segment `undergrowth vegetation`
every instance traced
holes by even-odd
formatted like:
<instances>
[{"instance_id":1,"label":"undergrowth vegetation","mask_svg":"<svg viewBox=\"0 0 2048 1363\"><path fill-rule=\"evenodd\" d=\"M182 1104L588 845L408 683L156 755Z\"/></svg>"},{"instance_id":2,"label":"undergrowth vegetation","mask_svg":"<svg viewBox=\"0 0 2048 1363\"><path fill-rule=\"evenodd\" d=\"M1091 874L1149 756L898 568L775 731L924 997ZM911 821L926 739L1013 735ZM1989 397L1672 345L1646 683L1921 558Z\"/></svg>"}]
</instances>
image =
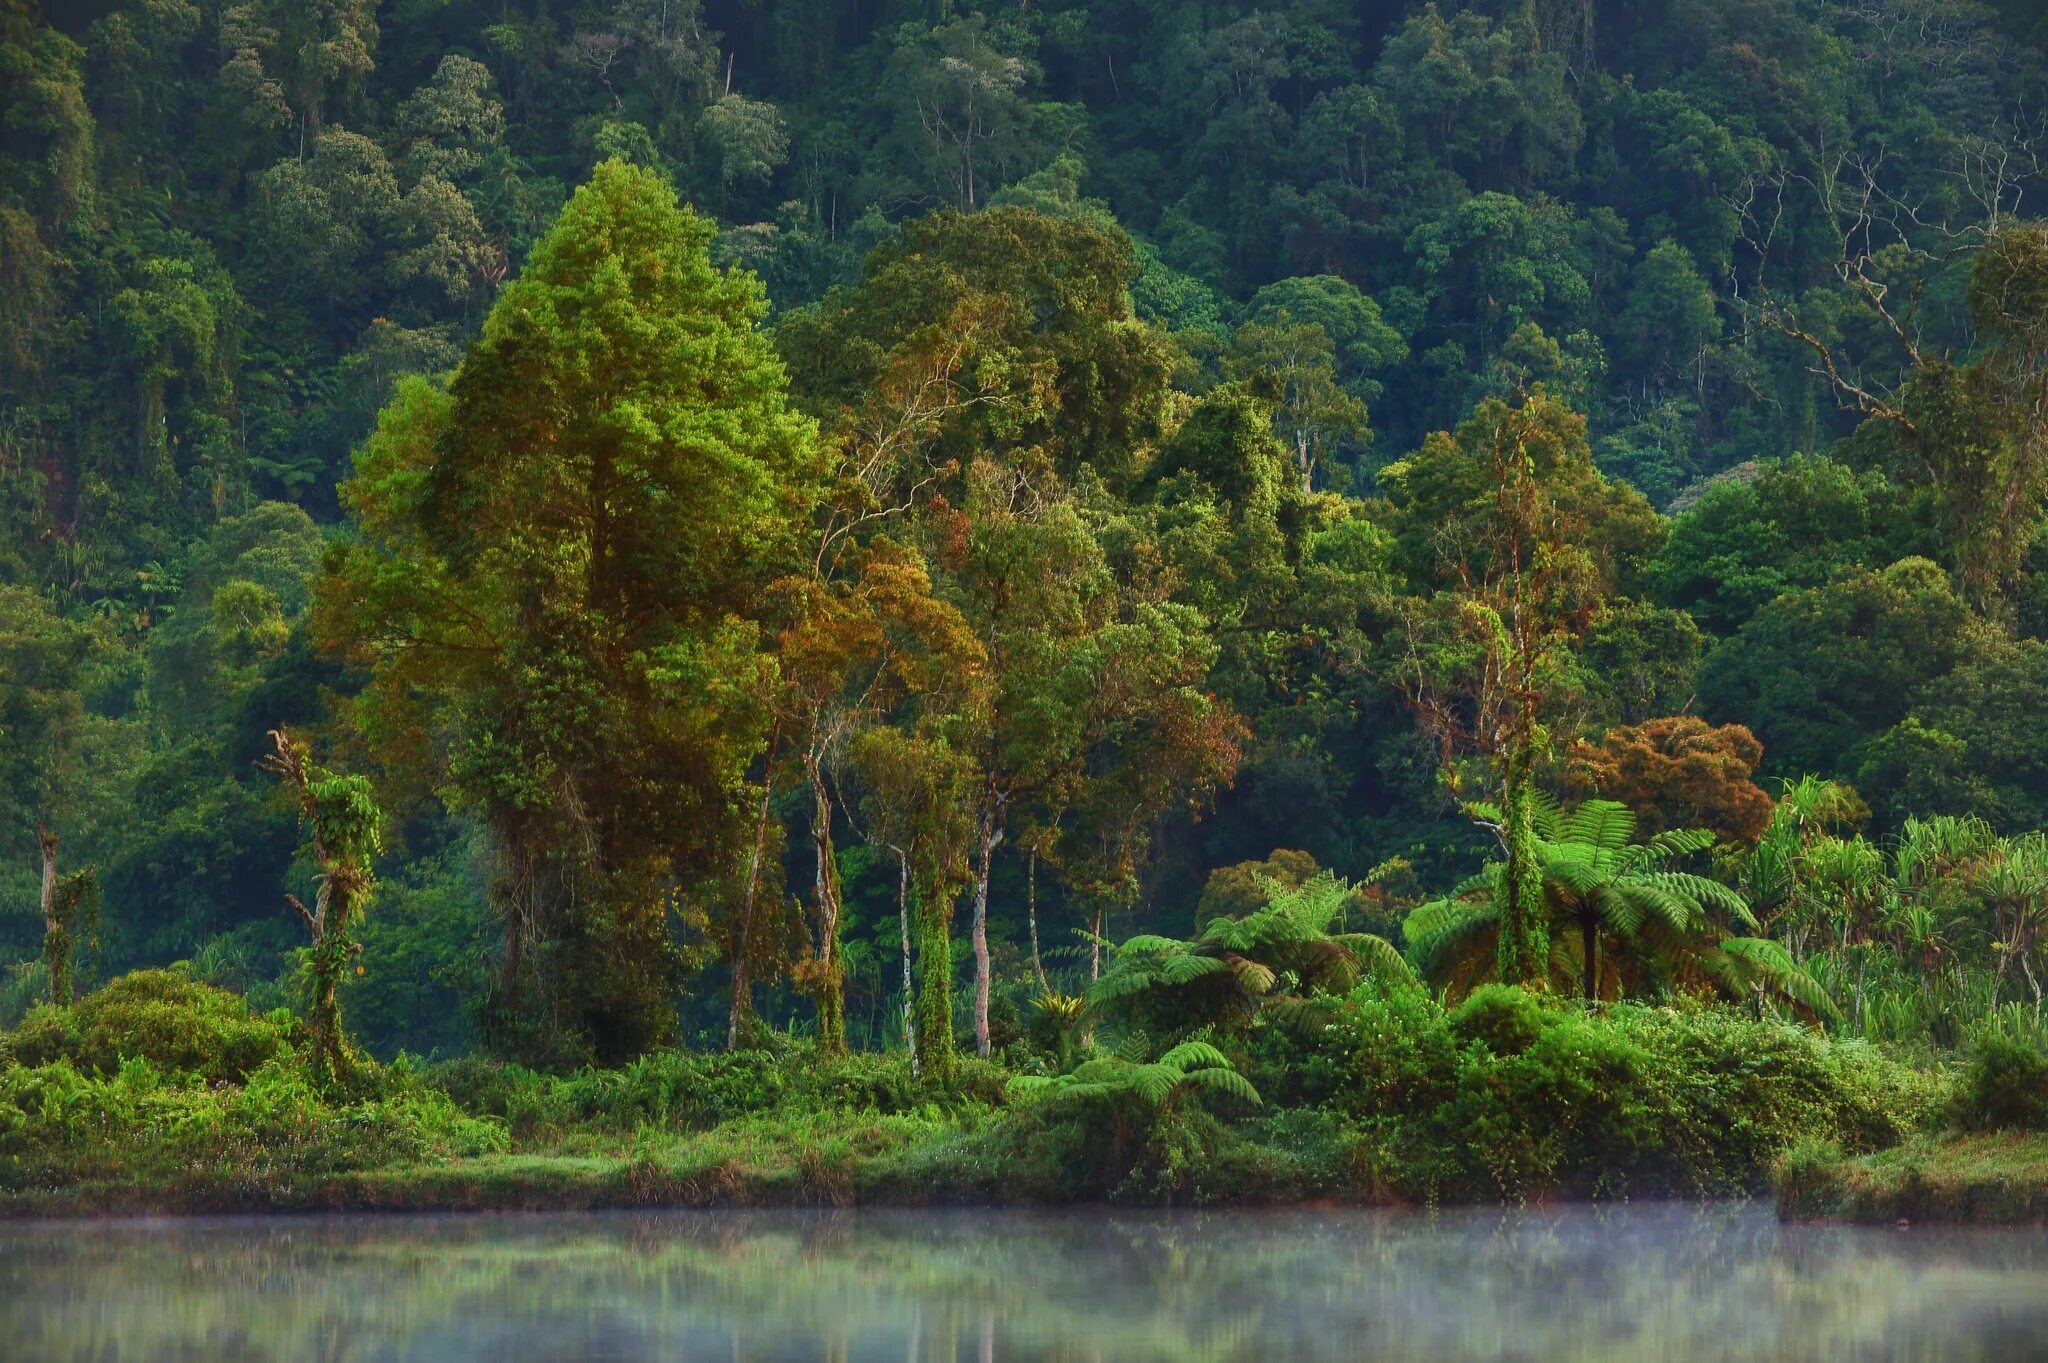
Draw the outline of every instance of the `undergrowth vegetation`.
<instances>
[{"instance_id":1,"label":"undergrowth vegetation","mask_svg":"<svg viewBox=\"0 0 2048 1363\"><path fill-rule=\"evenodd\" d=\"M67 1008L39 1007L0 1041L0 1196L11 1209L585 1205L627 1202L1072 1201L1247 1202L1325 1199L1388 1202L1738 1194L1758 1190L1787 1151L1883 1152L1950 1127L2041 1126L2042 1054L2018 1040L1986 1038L1969 1071L1911 1068L1870 1045L1717 1005L1585 1007L1507 986L1483 986L1454 1007L1415 981L1370 977L1311 1011L1156 1043L1138 1031L1062 1037L1067 1056L1020 1039L996 1064L961 1056L948 1084L917 1076L904 1053L826 1055L806 1040L719 1054L658 1050L625 1067L554 1073L482 1060L364 1064L339 1081L319 1082L307 1027L285 1009L258 1015L238 996L165 970L125 976Z\"/></svg>"}]
</instances>

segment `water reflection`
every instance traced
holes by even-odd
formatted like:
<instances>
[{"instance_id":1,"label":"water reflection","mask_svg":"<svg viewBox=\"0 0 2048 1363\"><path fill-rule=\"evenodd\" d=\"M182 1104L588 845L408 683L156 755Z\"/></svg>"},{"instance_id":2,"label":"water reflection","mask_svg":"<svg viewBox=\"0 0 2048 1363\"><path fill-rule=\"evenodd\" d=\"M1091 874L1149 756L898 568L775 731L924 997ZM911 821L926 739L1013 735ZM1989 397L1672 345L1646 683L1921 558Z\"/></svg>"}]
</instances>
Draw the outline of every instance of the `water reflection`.
<instances>
[{"instance_id":1,"label":"water reflection","mask_svg":"<svg viewBox=\"0 0 2048 1363\"><path fill-rule=\"evenodd\" d=\"M0 1226L0 1356L66 1363L171 1360L463 1361L716 1359L734 1361L1145 1363L1149 1360L1814 1360L1824 1363L2048 1358L2048 1236L2026 1231L1862 1230L1780 1227L1765 1207L1640 1206L1527 1212L1163 1214L934 1212L240 1219Z\"/></svg>"}]
</instances>

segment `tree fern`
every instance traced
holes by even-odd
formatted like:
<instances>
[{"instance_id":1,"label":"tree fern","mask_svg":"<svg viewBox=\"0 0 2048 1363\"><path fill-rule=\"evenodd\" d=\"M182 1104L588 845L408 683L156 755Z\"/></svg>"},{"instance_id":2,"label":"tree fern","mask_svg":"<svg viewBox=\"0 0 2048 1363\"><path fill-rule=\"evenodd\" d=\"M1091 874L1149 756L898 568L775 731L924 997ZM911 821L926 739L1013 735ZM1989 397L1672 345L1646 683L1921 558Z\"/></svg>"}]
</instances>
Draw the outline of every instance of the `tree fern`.
<instances>
[{"instance_id":1,"label":"tree fern","mask_svg":"<svg viewBox=\"0 0 2048 1363\"><path fill-rule=\"evenodd\" d=\"M1712 847L1712 835L1700 830L1675 830L1633 843L1634 814L1613 801L1589 800L1567 814L1545 800L1536 806L1537 858L1553 934L1548 959L1551 986L1562 990L1575 985L1587 1000L1661 987L1712 989L1740 999L1770 992L1817 1016L1833 1012L1825 992L1775 943L1729 931L1757 932L1757 920L1742 894L1716 879L1674 868L1674 862ZM1457 994L1490 980L1498 931L1497 888L1505 867L1496 862L1461 884L1450 896L1415 909L1404 925L1412 959L1427 979ZM1967 841L1966 832L1943 831L1954 842Z\"/></svg>"},{"instance_id":2,"label":"tree fern","mask_svg":"<svg viewBox=\"0 0 2048 1363\"><path fill-rule=\"evenodd\" d=\"M1053 1076L1018 1076L1010 1081L1009 1091L1019 1099L1053 1102L1095 1102L1132 1105L1155 1111L1167 1108L1194 1094L1219 1093L1254 1106L1262 1102L1255 1088L1213 1044L1202 1038L1183 1040L1152 1060L1142 1059L1146 1047L1141 1037L1128 1039L1123 1047L1085 1062L1069 1073Z\"/></svg>"},{"instance_id":3,"label":"tree fern","mask_svg":"<svg viewBox=\"0 0 2048 1363\"><path fill-rule=\"evenodd\" d=\"M1088 993L1097 1016L1182 1032L1204 1026L1241 1027L1277 1003L1299 1015L1291 1004L1320 992L1343 993L1367 975L1410 975L1406 963L1391 943L1370 934L1332 931L1354 889L1325 871L1293 890L1271 885L1265 906L1241 917L1212 918L1191 941L1143 934L1117 946L1109 967Z\"/></svg>"}]
</instances>

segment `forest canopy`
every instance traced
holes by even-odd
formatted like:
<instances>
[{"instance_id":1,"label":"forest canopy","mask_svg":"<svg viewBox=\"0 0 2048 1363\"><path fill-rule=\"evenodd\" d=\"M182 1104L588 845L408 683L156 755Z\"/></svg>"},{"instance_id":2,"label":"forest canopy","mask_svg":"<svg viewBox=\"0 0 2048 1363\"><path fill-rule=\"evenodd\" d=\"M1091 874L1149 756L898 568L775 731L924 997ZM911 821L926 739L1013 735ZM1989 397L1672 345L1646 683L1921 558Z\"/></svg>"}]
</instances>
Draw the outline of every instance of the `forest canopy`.
<instances>
[{"instance_id":1,"label":"forest canopy","mask_svg":"<svg viewBox=\"0 0 2048 1363\"><path fill-rule=\"evenodd\" d=\"M163 966L307 1014L340 1069L343 1025L373 1054L491 1055L562 1068L801 1031L826 1050L904 1048L932 1075L1051 1027L1065 1045L1110 1017L1160 1039L1290 1009L1397 966L1458 997L1497 980L1584 999L1719 997L1879 1038L1936 1044L2048 981L2048 739L2048 48L2048 23L2030 0L1446 0L1412 4L751 0L0 0L0 961L0 1023L126 970ZM1166 1050L1178 1083L1234 1088L1200 1050Z\"/></svg>"}]
</instances>

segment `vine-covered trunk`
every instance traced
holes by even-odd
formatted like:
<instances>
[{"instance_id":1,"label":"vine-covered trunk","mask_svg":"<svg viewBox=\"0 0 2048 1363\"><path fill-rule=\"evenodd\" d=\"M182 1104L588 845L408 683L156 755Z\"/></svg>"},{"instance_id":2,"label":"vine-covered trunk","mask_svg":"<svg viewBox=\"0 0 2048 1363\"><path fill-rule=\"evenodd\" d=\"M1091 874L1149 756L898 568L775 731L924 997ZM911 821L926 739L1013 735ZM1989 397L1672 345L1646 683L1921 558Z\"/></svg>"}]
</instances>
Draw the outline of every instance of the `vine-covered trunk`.
<instances>
[{"instance_id":1,"label":"vine-covered trunk","mask_svg":"<svg viewBox=\"0 0 2048 1363\"><path fill-rule=\"evenodd\" d=\"M350 929L355 897L346 872L331 873L317 918L313 945L314 993L310 1019L321 1071L329 1078L341 1075L348 1066L338 1003L338 988L352 955Z\"/></svg>"},{"instance_id":2,"label":"vine-covered trunk","mask_svg":"<svg viewBox=\"0 0 2048 1363\"><path fill-rule=\"evenodd\" d=\"M840 886L831 831L833 809L821 762L814 751L805 762L815 801L811 834L815 857L815 893L818 935L817 975L813 983L819 1046L828 1053L840 1053L846 1049L845 1030L843 963L839 947L840 919Z\"/></svg>"},{"instance_id":3,"label":"vine-covered trunk","mask_svg":"<svg viewBox=\"0 0 2048 1363\"><path fill-rule=\"evenodd\" d=\"M912 928L909 903L909 870L907 858L901 848L892 847L899 860L899 922L901 939L903 1000L902 1005L902 1023L905 1045L911 1056L912 1073L915 1078L920 1069L915 1018L915 994L913 974Z\"/></svg>"},{"instance_id":4,"label":"vine-covered trunk","mask_svg":"<svg viewBox=\"0 0 2048 1363\"><path fill-rule=\"evenodd\" d=\"M1042 996L1049 996L1051 992L1041 958L1036 910L1036 871L1037 855L1034 850L1028 859L1027 878L1027 917L1033 966Z\"/></svg>"},{"instance_id":5,"label":"vine-covered trunk","mask_svg":"<svg viewBox=\"0 0 2048 1363\"><path fill-rule=\"evenodd\" d=\"M951 902L929 881L920 884L917 903L919 988L916 1009L916 1052L921 1072L944 1083L952 1078L954 1063L952 997Z\"/></svg>"},{"instance_id":6,"label":"vine-covered trunk","mask_svg":"<svg viewBox=\"0 0 2048 1363\"><path fill-rule=\"evenodd\" d=\"M1513 739L1507 763L1503 836L1508 860L1496 890L1498 975L1502 982L1540 989L1546 984L1548 969L1548 933L1545 918L1541 872L1536 860L1532 761L1534 744L1527 721Z\"/></svg>"},{"instance_id":7,"label":"vine-covered trunk","mask_svg":"<svg viewBox=\"0 0 2048 1363\"><path fill-rule=\"evenodd\" d=\"M975 965L974 1005L973 1010L977 1055L987 1059L991 1050L988 1015L991 985L991 963L986 926L993 853L1003 839L1001 797L991 790L984 804L980 824L980 840L971 934Z\"/></svg>"},{"instance_id":8,"label":"vine-covered trunk","mask_svg":"<svg viewBox=\"0 0 2048 1363\"><path fill-rule=\"evenodd\" d=\"M781 734L780 719L771 732L750 857L732 942L732 977L728 1032L728 1049L736 1049L750 1028L754 1015L751 990L750 959L753 926L762 864L768 835L777 751Z\"/></svg>"}]
</instances>

